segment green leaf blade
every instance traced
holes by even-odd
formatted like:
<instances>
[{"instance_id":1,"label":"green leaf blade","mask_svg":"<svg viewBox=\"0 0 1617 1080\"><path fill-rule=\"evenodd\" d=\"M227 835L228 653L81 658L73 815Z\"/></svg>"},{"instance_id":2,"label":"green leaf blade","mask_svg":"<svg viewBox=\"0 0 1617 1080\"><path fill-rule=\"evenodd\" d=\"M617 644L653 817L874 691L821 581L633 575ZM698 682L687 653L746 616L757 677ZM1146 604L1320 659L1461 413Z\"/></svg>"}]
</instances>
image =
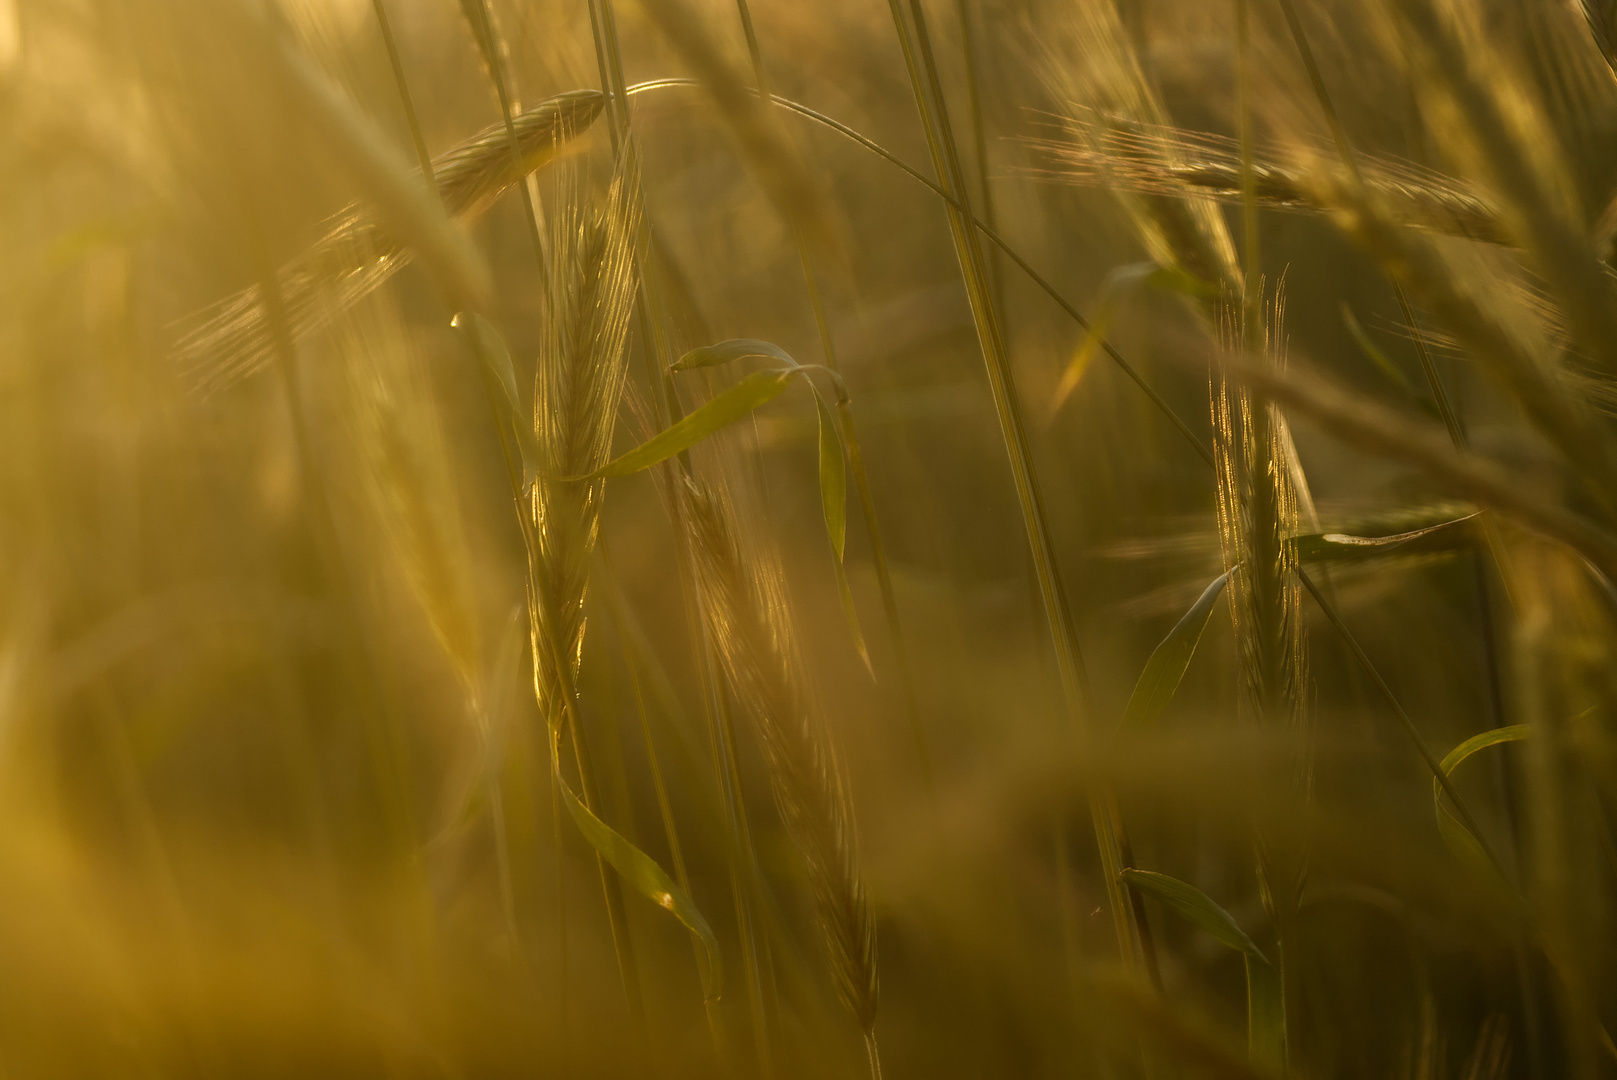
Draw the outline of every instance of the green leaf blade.
<instances>
[{"instance_id":1,"label":"green leaf blade","mask_svg":"<svg viewBox=\"0 0 1617 1080\"><path fill-rule=\"evenodd\" d=\"M845 552L847 479L843 448L834 417L817 391L814 395L818 416L819 481L823 514L829 539L838 562L842 561Z\"/></svg>"},{"instance_id":2,"label":"green leaf blade","mask_svg":"<svg viewBox=\"0 0 1617 1080\"><path fill-rule=\"evenodd\" d=\"M1232 949L1267 963L1267 958L1241 929L1229 913L1194 886L1165 874L1126 867L1119 874L1126 883L1153 897L1191 923Z\"/></svg>"},{"instance_id":3,"label":"green leaf blade","mask_svg":"<svg viewBox=\"0 0 1617 1080\"><path fill-rule=\"evenodd\" d=\"M1103 346L1113 325L1128 303L1145 288L1155 288L1200 298L1209 294L1211 286L1176 268L1164 267L1151 262L1140 262L1119 267L1110 272L1101 288L1099 303L1082 342L1064 371L1047 407L1046 421L1053 420L1078 385L1094 357Z\"/></svg>"},{"instance_id":4,"label":"green leaf blade","mask_svg":"<svg viewBox=\"0 0 1617 1080\"><path fill-rule=\"evenodd\" d=\"M856 650L867 671L874 679L874 669L864 637L845 568L847 481L844 449L835 417L817 389L814 395L818 416L819 483L823 515L832 551L840 600Z\"/></svg>"},{"instance_id":5,"label":"green leaf blade","mask_svg":"<svg viewBox=\"0 0 1617 1080\"><path fill-rule=\"evenodd\" d=\"M716 937L708 923L687 893L651 858L594 814L578 797L561 776L558 763L558 749L552 735L552 761L557 786L573 820L591 846L635 891L669 912L701 941L707 962L703 973L704 996L715 1001L722 993L722 961Z\"/></svg>"},{"instance_id":6,"label":"green leaf blade","mask_svg":"<svg viewBox=\"0 0 1617 1080\"><path fill-rule=\"evenodd\" d=\"M1230 570L1214 580L1156 648L1148 660L1125 708L1122 724L1123 730L1138 730L1156 721L1171 701L1193 657L1215 604L1234 572Z\"/></svg>"},{"instance_id":7,"label":"green leaf blade","mask_svg":"<svg viewBox=\"0 0 1617 1080\"><path fill-rule=\"evenodd\" d=\"M783 371L754 372L655 436L588 475L564 478L570 480L589 480L628 475L653 466L685 450L743 417L780 394L798 369Z\"/></svg>"},{"instance_id":8,"label":"green leaf blade","mask_svg":"<svg viewBox=\"0 0 1617 1080\"><path fill-rule=\"evenodd\" d=\"M1480 517L1481 510L1433 525L1384 536L1361 536L1338 533L1305 534L1294 538L1299 558L1307 562L1354 559L1388 554L1418 541L1427 541L1417 546L1420 551L1430 551L1439 546L1433 541L1449 539L1444 534L1463 531L1462 527ZM1468 544L1469 540L1462 537L1459 542Z\"/></svg>"},{"instance_id":9,"label":"green leaf blade","mask_svg":"<svg viewBox=\"0 0 1617 1080\"><path fill-rule=\"evenodd\" d=\"M1442 786L1433 778L1433 805L1439 832L1445 844L1456 858L1482 880L1509 888L1482 844L1443 801ZM1531 734L1529 725L1511 725L1479 733L1469 738L1450 751L1439 764L1444 776L1451 776L1458 766L1478 752L1493 746L1525 740Z\"/></svg>"}]
</instances>

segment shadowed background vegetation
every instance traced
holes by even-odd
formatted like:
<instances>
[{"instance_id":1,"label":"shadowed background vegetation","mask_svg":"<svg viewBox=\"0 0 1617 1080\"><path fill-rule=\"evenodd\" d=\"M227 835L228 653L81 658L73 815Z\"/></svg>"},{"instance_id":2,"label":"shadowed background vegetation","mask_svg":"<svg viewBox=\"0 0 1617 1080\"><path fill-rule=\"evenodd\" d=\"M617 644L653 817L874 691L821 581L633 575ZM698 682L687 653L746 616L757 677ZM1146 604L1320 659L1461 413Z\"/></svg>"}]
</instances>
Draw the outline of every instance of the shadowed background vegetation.
<instances>
[{"instance_id":1,"label":"shadowed background vegetation","mask_svg":"<svg viewBox=\"0 0 1617 1080\"><path fill-rule=\"evenodd\" d=\"M1617 424L1617 19L1606 0L234 0L0 0L0 1072L7 1076L1313 1077L1487 1080L1617 1076Z\"/></svg>"}]
</instances>

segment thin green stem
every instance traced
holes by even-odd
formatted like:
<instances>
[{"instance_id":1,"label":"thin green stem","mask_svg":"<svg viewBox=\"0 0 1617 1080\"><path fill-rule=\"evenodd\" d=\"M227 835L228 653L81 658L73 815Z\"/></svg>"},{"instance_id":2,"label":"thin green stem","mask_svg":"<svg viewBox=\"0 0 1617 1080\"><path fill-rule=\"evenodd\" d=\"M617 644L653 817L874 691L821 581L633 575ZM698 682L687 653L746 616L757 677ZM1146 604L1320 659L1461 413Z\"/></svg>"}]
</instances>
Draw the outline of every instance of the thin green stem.
<instances>
[{"instance_id":1,"label":"thin green stem","mask_svg":"<svg viewBox=\"0 0 1617 1080\"><path fill-rule=\"evenodd\" d=\"M981 69L969 0L956 0L956 13L961 35L962 53L976 169L981 189L983 219L990 228L997 228L996 204L991 183L986 124L983 103ZM1005 311L1003 282L994 252L988 252L986 265L997 310Z\"/></svg>"},{"instance_id":2,"label":"thin green stem","mask_svg":"<svg viewBox=\"0 0 1617 1080\"><path fill-rule=\"evenodd\" d=\"M431 159L409 88L402 61L385 7L385 0L373 0L373 7L377 23L387 52L414 147L425 181L435 197L438 193Z\"/></svg>"},{"instance_id":3,"label":"thin green stem","mask_svg":"<svg viewBox=\"0 0 1617 1080\"><path fill-rule=\"evenodd\" d=\"M921 3L911 0L908 19L900 0L888 0L938 181L944 190L952 237L968 296L1021 511L1055 655L1065 708L1077 732L1082 733L1091 715L1089 691L1053 549L1041 492L1035 473L1024 420L987 278L979 237L950 127ZM1119 877L1118 825L1101 791L1091 793L1091 813L1121 954L1130 965L1142 963L1142 943Z\"/></svg>"},{"instance_id":4,"label":"thin green stem","mask_svg":"<svg viewBox=\"0 0 1617 1080\"><path fill-rule=\"evenodd\" d=\"M547 274L544 246L537 212L530 189L525 180L520 146L514 124L514 110L500 43L496 37L488 0L479 0L467 8L481 20L481 40L487 44L487 62L489 76L495 90L501 112L518 187L522 200L541 283L545 281Z\"/></svg>"}]
</instances>

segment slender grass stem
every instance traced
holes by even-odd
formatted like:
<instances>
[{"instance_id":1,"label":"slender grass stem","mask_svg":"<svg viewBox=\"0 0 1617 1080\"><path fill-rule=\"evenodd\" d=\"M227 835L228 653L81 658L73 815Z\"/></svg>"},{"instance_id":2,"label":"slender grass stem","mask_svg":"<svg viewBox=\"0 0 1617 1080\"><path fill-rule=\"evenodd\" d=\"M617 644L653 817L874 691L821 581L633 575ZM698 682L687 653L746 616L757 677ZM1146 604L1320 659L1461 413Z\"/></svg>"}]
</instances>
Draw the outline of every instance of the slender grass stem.
<instances>
[{"instance_id":1,"label":"slender grass stem","mask_svg":"<svg viewBox=\"0 0 1617 1080\"><path fill-rule=\"evenodd\" d=\"M991 183L986 121L983 103L981 63L969 0L956 0L956 13L961 35L962 54L977 176L979 180L984 220L990 228L997 228L996 201ZM986 263L997 311L1005 311L1004 285L994 253L989 251Z\"/></svg>"},{"instance_id":2,"label":"slender grass stem","mask_svg":"<svg viewBox=\"0 0 1617 1080\"><path fill-rule=\"evenodd\" d=\"M1447 797L1451 800L1461 821L1472 834L1502 878L1507 880L1504 869L1467 806L1462 800L1410 716L1334 607L1325 598L1306 571L1299 571L1302 583L1345 642L1366 674L1392 710L1412 745Z\"/></svg>"},{"instance_id":3,"label":"slender grass stem","mask_svg":"<svg viewBox=\"0 0 1617 1080\"><path fill-rule=\"evenodd\" d=\"M505 68L502 46L495 34L493 20L489 5L490 0L475 0L466 7L481 22L479 39L487 44L486 61L490 80L495 90L507 136L512 162L516 176L542 287L547 275L544 245L537 211L529 185L523 179L522 155L514 123L514 111L509 81Z\"/></svg>"},{"instance_id":4,"label":"slender grass stem","mask_svg":"<svg viewBox=\"0 0 1617 1080\"><path fill-rule=\"evenodd\" d=\"M889 0L894 25L899 37L915 102L940 184L950 197L945 201L954 244L986 366L1055 654L1066 712L1080 734L1093 719L1089 691L1053 549L1020 404L988 282L975 221L948 118L921 3L912 0L907 18L901 0ZM1129 965L1143 964L1143 945L1118 873L1122 868L1117 842L1120 827L1101 791L1091 794L1091 813L1121 955Z\"/></svg>"},{"instance_id":5,"label":"slender grass stem","mask_svg":"<svg viewBox=\"0 0 1617 1080\"><path fill-rule=\"evenodd\" d=\"M384 0L373 0L373 10L388 56L423 178L436 198L438 194L431 158L418 117L399 50L391 26Z\"/></svg>"}]
</instances>

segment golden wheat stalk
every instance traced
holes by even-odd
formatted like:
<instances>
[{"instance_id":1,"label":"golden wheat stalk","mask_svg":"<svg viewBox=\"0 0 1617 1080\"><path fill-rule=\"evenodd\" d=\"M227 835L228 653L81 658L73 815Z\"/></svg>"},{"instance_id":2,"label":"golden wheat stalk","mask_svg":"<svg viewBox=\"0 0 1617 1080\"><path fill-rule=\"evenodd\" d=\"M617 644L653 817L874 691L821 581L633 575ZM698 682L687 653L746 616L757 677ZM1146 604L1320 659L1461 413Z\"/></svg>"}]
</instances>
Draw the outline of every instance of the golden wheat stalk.
<instances>
[{"instance_id":1,"label":"golden wheat stalk","mask_svg":"<svg viewBox=\"0 0 1617 1080\"><path fill-rule=\"evenodd\" d=\"M1235 203L1242 198L1242 166L1236 141L1216 135L1148 123L1092 109L1075 107L1062 117L1063 137L1032 140L1051 162L1039 175L1081 185L1108 186L1142 195L1177 197L1196 195ZM1496 206L1488 198L1454 178L1404 162L1362 154L1359 163L1363 182L1400 222L1438 233L1503 246L1515 244ZM1265 207L1323 214L1332 209L1318 196L1319 183L1311 171L1327 167L1325 154L1314 155L1307 165L1299 155L1285 163L1277 152L1251 164L1256 199Z\"/></svg>"},{"instance_id":2,"label":"golden wheat stalk","mask_svg":"<svg viewBox=\"0 0 1617 1080\"><path fill-rule=\"evenodd\" d=\"M745 557L730 523L731 508L713 491L687 479L687 506L704 612L729 684L756 722L780 815L805 861L817 911L839 993L868 1038L874 1030L878 994L876 930L859 874L853 807L840 762L809 701L790 647L790 629L782 600Z\"/></svg>"},{"instance_id":3,"label":"golden wheat stalk","mask_svg":"<svg viewBox=\"0 0 1617 1080\"><path fill-rule=\"evenodd\" d=\"M327 326L409 263L414 253L389 233L372 207L354 203L328 219L321 239L278 271L279 284L295 339L301 340ZM514 118L520 157L515 160L504 124L491 126L433 160L433 174L446 211L464 221L476 220L503 191L556 157L564 145L590 127L606 100L599 91L581 90L555 96ZM275 349L259 287L253 285L185 319L173 351L184 376L203 391L213 391L256 372L271 363Z\"/></svg>"}]
</instances>

